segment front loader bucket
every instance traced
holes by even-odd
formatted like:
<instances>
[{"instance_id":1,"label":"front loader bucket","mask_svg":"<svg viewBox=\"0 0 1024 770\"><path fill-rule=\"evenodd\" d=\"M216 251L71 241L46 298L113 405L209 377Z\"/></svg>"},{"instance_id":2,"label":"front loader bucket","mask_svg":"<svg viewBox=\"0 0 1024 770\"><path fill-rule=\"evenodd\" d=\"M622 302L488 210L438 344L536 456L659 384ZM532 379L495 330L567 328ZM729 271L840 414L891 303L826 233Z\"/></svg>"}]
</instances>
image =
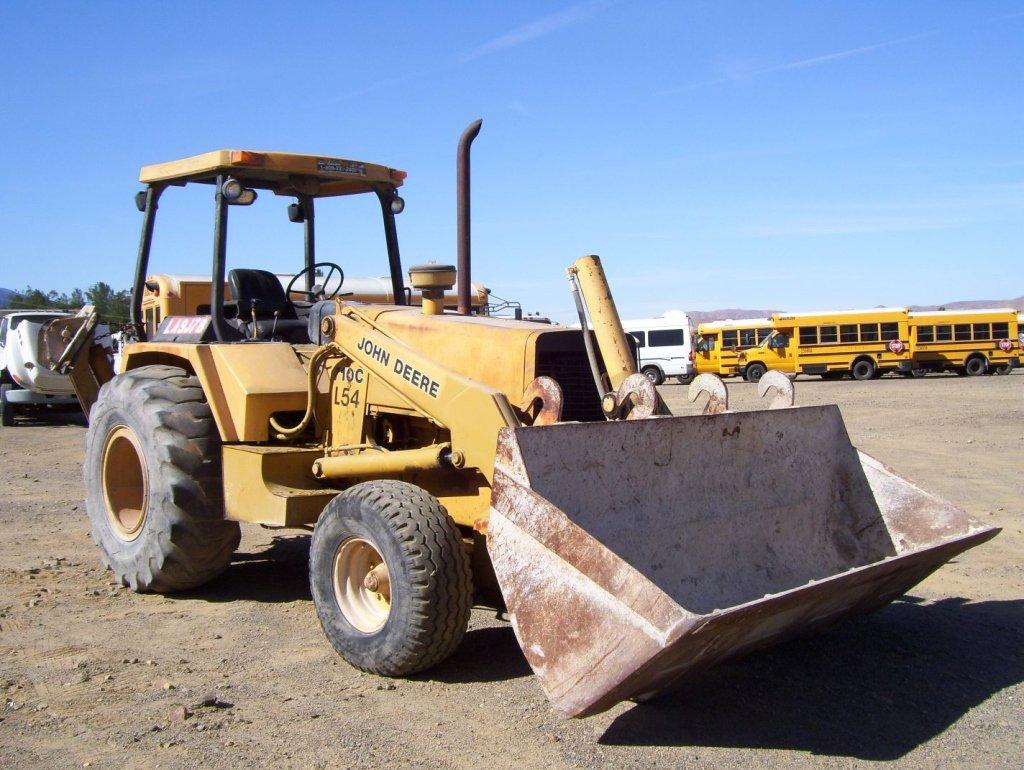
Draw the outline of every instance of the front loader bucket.
<instances>
[{"instance_id":1,"label":"front loader bucket","mask_svg":"<svg viewBox=\"0 0 1024 770\"><path fill-rule=\"evenodd\" d=\"M846 615L873 610L891 602L956 555L994 536L999 530L980 525L960 509L921 490L852 446L837 406L817 406L744 413L503 429L499 441L488 533L488 548L519 642L554 707L568 716L585 716L605 710L623 699L647 699L715 663L789 636L809 632Z\"/></svg>"}]
</instances>

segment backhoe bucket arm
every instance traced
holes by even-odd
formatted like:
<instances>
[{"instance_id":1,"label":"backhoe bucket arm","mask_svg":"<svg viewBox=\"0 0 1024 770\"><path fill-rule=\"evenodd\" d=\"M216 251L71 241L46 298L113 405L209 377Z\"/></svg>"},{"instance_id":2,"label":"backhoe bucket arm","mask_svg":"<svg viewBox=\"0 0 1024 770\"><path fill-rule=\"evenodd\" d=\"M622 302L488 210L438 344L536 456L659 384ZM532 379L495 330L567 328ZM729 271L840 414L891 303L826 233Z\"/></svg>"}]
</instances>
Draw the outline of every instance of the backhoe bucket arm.
<instances>
[{"instance_id":1,"label":"backhoe bucket arm","mask_svg":"<svg viewBox=\"0 0 1024 770\"><path fill-rule=\"evenodd\" d=\"M95 332L98 322L98 314L89 306L75 316L54 319L42 325L38 333L38 348L41 358L55 371L68 374L80 405L87 419L103 384L112 379L115 373L107 350L95 342Z\"/></svg>"}]
</instances>

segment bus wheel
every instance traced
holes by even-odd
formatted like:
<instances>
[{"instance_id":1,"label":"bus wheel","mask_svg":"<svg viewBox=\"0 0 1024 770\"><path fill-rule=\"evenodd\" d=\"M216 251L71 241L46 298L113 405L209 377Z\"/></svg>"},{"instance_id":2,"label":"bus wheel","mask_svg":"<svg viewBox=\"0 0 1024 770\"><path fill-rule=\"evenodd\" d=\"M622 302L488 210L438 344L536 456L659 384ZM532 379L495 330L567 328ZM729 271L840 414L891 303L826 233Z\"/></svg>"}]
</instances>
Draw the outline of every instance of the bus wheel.
<instances>
[{"instance_id":1,"label":"bus wheel","mask_svg":"<svg viewBox=\"0 0 1024 770\"><path fill-rule=\"evenodd\" d=\"M762 363L753 363L746 368L745 375L746 380L751 383L757 383L764 375L767 371L767 369Z\"/></svg>"},{"instance_id":2,"label":"bus wheel","mask_svg":"<svg viewBox=\"0 0 1024 770\"><path fill-rule=\"evenodd\" d=\"M658 386L664 382L664 377L660 369L655 366L647 366L642 369L642 374L644 374L653 385Z\"/></svg>"},{"instance_id":3,"label":"bus wheel","mask_svg":"<svg viewBox=\"0 0 1024 770\"><path fill-rule=\"evenodd\" d=\"M910 375L914 378L924 378L928 373L927 369L916 368L911 370Z\"/></svg>"},{"instance_id":4,"label":"bus wheel","mask_svg":"<svg viewBox=\"0 0 1024 770\"><path fill-rule=\"evenodd\" d=\"M993 368L993 373L997 375L1006 375L1011 373L1013 369L1013 365L1008 362L1007 363L1001 364Z\"/></svg>"},{"instance_id":5,"label":"bus wheel","mask_svg":"<svg viewBox=\"0 0 1024 770\"><path fill-rule=\"evenodd\" d=\"M866 359L860 359L854 363L851 369L852 376L856 380L863 381L875 378L876 367L873 361Z\"/></svg>"},{"instance_id":6,"label":"bus wheel","mask_svg":"<svg viewBox=\"0 0 1024 770\"><path fill-rule=\"evenodd\" d=\"M985 374L988 367L987 362L983 356L977 355L971 357L966 361L964 369L968 376L977 376Z\"/></svg>"},{"instance_id":7,"label":"bus wheel","mask_svg":"<svg viewBox=\"0 0 1024 770\"><path fill-rule=\"evenodd\" d=\"M676 379L679 384L683 385L687 385L694 380L695 375L685 375L681 376L677 376Z\"/></svg>"}]
</instances>

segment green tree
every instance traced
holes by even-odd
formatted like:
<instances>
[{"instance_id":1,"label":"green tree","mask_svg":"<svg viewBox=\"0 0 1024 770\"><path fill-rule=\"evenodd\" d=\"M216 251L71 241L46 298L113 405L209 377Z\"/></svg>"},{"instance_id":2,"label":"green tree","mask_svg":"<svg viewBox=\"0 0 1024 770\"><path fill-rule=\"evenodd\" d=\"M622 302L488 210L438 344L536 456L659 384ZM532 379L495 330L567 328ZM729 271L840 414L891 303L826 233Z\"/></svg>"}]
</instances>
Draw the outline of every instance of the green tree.
<instances>
[{"instance_id":1,"label":"green tree","mask_svg":"<svg viewBox=\"0 0 1024 770\"><path fill-rule=\"evenodd\" d=\"M130 302L130 290L117 291L104 282L97 282L84 291L75 287L70 293L64 293L54 290L44 291L30 286L12 297L9 304L10 309L49 309L71 311L76 311L86 304L91 304L96 308L102 320L114 322L128 321Z\"/></svg>"}]
</instances>

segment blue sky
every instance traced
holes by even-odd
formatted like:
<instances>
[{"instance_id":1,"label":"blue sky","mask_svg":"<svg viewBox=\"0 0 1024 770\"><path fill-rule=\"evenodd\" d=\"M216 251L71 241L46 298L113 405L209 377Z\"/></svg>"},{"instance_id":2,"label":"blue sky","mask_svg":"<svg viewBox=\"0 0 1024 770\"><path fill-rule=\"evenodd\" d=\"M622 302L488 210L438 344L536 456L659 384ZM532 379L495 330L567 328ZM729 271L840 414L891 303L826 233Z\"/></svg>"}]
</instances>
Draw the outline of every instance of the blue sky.
<instances>
[{"instance_id":1,"label":"blue sky","mask_svg":"<svg viewBox=\"0 0 1024 770\"><path fill-rule=\"evenodd\" d=\"M572 313L562 269L580 254L600 253L624 315L658 314L669 308L768 307L800 310L1024 295L1024 2L587 2L576 3L391 3L297 4L4 3L0 8L0 150L4 171L0 194L0 286L72 288L100 280L129 286L141 218L132 205L139 166L227 146L318 153L385 163L409 171L399 229L404 262L454 261L454 149L460 129L477 116L485 120L474 154L474 276L499 294L566 321ZM213 201L205 188L168 191L157 226L153 271L209 272ZM229 263L288 271L301 263L301 229L286 222L285 200L264 196L250 210L232 210ZM386 271L378 216L369 201L337 201L319 207L319 257L339 261L354 276Z\"/></svg>"}]
</instances>

